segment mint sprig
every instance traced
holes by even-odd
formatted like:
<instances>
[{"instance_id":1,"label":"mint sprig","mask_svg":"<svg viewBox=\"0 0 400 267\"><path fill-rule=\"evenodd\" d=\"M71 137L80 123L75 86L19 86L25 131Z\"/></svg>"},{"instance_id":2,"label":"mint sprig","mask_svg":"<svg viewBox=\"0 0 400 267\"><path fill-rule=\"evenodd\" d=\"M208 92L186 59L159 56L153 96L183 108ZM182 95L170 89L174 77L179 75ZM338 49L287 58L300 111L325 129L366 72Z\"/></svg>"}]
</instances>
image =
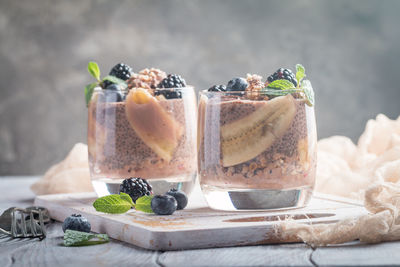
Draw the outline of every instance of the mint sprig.
<instances>
[{"instance_id":1,"label":"mint sprig","mask_svg":"<svg viewBox=\"0 0 400 267\"><path fill-rule=\"evenodd\" d=\"M95 83L88 84L85 88L85 98L86 106L88 106L95 88L98 84L97 82L93 82Z\"/></svg>"},{"instance_id":2,"label":"mint sprig","mask_svg":"<svg viewBox=\"0 0 400 267\"><path fill-rule=\"evenodd\" d=\"M132 198L127 194L122 192L121 191L119 195L122 200L129 202L129 203L131 206L132 207L136 206L135 205L132 200Z\"/></svg>"},{"instance_id":3,"label":"mint sprig","mask_svg":"<svg viewBox=\"0 0 400 267\"><path fill-rule=\"evenodd\" d=\"M313 106L315 102L315 98L313 89L310 81L308 80L303 80L301 84L301 88L303 89L304 94L306 98L306 104L311 107Z\"/></svg>"},{"instance_id":4,"label":"mint sprig","mask_svg":"<svg viewBox=\"0 0 400 267\"><path fill-rule=\"evenodd\" d=\"M146 195L141 197L136 200L135 209L146 213L154 213L151 207L151 202L153 198L153 196L152 195L148 196Z\"/></svg>"},{"instance_id":5,"label":"mint sprig","mask_svg":"<svg viewBox=\"0 0 400 267\"><path fill-rule=\"evenodd\" d=\"M65 234L64 235L64 245L67 246L84 246L101 244L109 242L109 238L107 234L95 234L83 232L72 230L66 230Z\"/></svg>"},{"instance_id":6,"label":"mint sprig","mask_svg":"<svg viewBox=\"0 0 400 267\"><path fill-rule=\"evenodd\" d=\"M129 195L125 194L126 193L121 193L121 195L117 194L108 195L97 199L95 201L92 206L98 211L106 213L115 214L121 214L126 212L130 210L134 205L132 200ZM126 199L129 197L130 201Z\"/></svg>"},{"instance_id":7,"label":"mint sprig","mask_svg":"<svg viewBox=\"0 0 400 267\"><path fill-rule=\"evenodd\" d=\"M300 64L296 64L296 77L298 89L300 86L300 84L302 80L306 77L305 72L305 68Z\"/></svg>"},{"instance_id":8,"label":"mint sprig","mask_svg":"<svg viewBox=\"0 0 400 267\"><path fill-rule=\"evenodd\" d=\"M100 70L98 64L95 62L89 62L87 68L89 73L98 81L100 81Z\"/></svg>"},{"instance_id":9,"label":"mint sprig","mask_svg":"<svg viewBox=\"0 0 400 267\"><path fill-rule=\"evenodd\" d=\"M277 96L284 96L288 94L296 93L301 93L307 105L311 107L315 104L315 98L313 89L309 80L303 80L306 76L305 72L305 68L300 64L296 64L296 71L297 89L293 83L289 81L284 79L276 80L268 84L269 85L261 90L262 94L266 95ZM270 89L277 89L275 90L268 90Z\"/></svg>"},{"instance_id":10,"label":"mint sprig","mask_svg":"<svg viewBox=\"0 0 400 267\"><path fill-rule=\"evenodd\" d=\"M103 88L104 82L106 80L118 85L123 89L127 88L127 83L123 80L111 75L107 75L102 80L100 74L100 69L97 63L95 62L89 62L87 68L88 71L96 80L97 81L87 85L84 92L85 94L85 100L87 108L89 104L93 94L95 88L98 86Z\"/></svg>"},{"instance_id":11,"label":"mint sprig","mask_svg":"<svg viewBox=\"0 0 400 267\"><path fill-rule=\"evenodd\" d=\"M125 193L121 192L120 194L114 194L105 196L99 198L94 201L93 206L97 211L112 214L120 214L124 213L128 211L133 207L137 210L147 213L153 213L151 206L151 201L154 196L148 196L146 195L141 197L136 200L136 204L134 203L129 195Z\"/></svg>"},{"instance_id":12,"label":"mint sprig","mask_svg":"<svg viewBox=\"0 0 400 267\"><path fill-rule=\"evenodd\" d=\"M294 84L291 82L285 79L278 79L268 84L268 88L284 90L291 89L295 88Z\"/></svg>"},{"instance_id":13,"label":"mint sprig","mask_svg":"<svg viewBox=\"0 0 400 267\"><path fill-rule=\"evenodd\" d=\"M262 92L264 95L277 96L286 96L284 95L295 93L299 91L298 89L294 89L278 90L267 90L267 88L264 88L262 91Z\"/></svg>"}]
</instances>

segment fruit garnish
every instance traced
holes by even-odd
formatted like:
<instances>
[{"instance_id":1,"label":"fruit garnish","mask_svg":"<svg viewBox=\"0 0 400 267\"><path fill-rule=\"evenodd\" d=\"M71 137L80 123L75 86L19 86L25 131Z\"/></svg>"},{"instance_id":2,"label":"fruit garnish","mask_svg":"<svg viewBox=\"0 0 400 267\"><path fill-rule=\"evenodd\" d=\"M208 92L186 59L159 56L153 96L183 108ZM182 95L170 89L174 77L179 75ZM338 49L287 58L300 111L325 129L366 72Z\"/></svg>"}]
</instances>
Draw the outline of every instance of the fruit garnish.
<instances>
[{"instance_id":1,"label":"fruit garnish","mask_svg":"<svg viewBox=\"0 0 400 267\"><path fill-rule=\"evenodd\" d=\"M151 203L151 208L154 213L158 215L170 215L174 213L176 211L177 207L177 203L176 199L172 196L168 195L157 195L152 198Z\"/></svg>"},{"instance_id":2,"label":"fruit garnish","mask_svg":"<svg viewBox=\"0 0 400 267\"><path fill-rule=\"evenodd\" d=\"M107 234L95 234L83 232L72 230L66 230L65 234L64 235L64 246L84 246L101 244L109 242L109 238Z\"/></svg>"},{"instance_id":3,"label":"fruit garnish","mask_svg":"<svg viewBox=\"0 0 400 267\"><path fill-rule=\"evenodd\" d=\"M131 76L133 72L131 67L126 64L122 63L118 63L110 70L109 75L104 78L103 81L103 88L107 88L110 84L116 83L111 79L115 77L117 78L125 81L129 79ZM105 79L109 77L110 79Z\"/></svg>"},{"instance_id":4,"label":"fruit garnish","mask_svg":"<svg viewBox=\"0 0 400 267\"><path fill-rule=\"evenodd\" d=\"M146 195L150 195L152 191L152 188L150 184L144 179L139 178L135 178L131 177L133 178L125 179L120 185L120 190L118 191L128 194L131 198L134 203L137 199L141 197Z\"/></svg>"},{"instance_id":5,"label":"fruit garnish","mask_svg":"<svg viewBox=\"0 0 400 267\"><path fill-rule=\"evenodd\" d=\"M126 116L132 128L145 144L151 148L158 156L168 162L170 161L174 152L183 133L183 126L178 122L161 106L159 101L148 93L147 90L139 88L131 89L126 99Z\"/></svg>"},{"instance_id":6,"label":"fruit garnish","mask_svg":"<svg viewBox=\"0 0 400 267\"><path fill-rule=\"evenodd\" d=\"M293 73L290 69L282 68L280 68L266 79L270 83L271 83L277 80L286 80L288 81L296 87L297 86L297 82L294 74ZM270 88L274 88L276 87L272 87ZM278 89L280 89L279 87Z\"/></svg>"},{"instance_id":7,"label":"fruit garnish","mask_svg":"<svg viewBox=\"0 0 400 267\"><path fill-rule=\"evenodd\" d=\"M146 90L141 88L137 88L137 89L132 90L132 100L137 104L145 104L149 102L152 97L152 95Z\"/></svg>"},{"instance_id":8,"label":"fruit garnish","mask_svg":"<svg viewBox=\"0 0 400 267\"><path fill-rule=\"evenodd\" d=\"M175 198L177 202L177 210L179 210L183 209L187 206L188 202L188 198L186 194L182 191L174 188L172 189L170 189L166 194L171 196Z\"/></svg>"},{"instance_id":9,"label":"fruit garnish","mask_svg":"<svg viewBox=\"0 0 400 267\"><path fill-rule=\"evenodd\" d=\"M62 228L64 232L67 230L72 230L84 232L90 232L91 228L91 225L87 219L79 214L72 214L72 215L66 218L63 223Z\"/></svg>"},{"instance_id":10,"label":"fruit garnish","mask_svg":"<svg viewBox=\"0 0 400 267\"><path fill-rule=\"evenodd\" d=\"M224 85L215 85L211 87L208 90L208 92L222 92L226 91L226 86Z\"/></svg>"},{"instance_id":11,"label":"fruit garnish","mask_svg":"<svg viewBox=\"0 0 400 267\"><path fill-rule=\"evenodd\" d=\"M261 104L253 113L231 123L221 126L221 137L222 165L225 167L233 166L245 162L254 158L266 150L278 139L285 133L292 123L296 112L296 108L294 99L290 94L283 97L278 97Z\"/></svg>"},{"instance_id":12,"label":"fruit garnish","mask_svg":"<svg viewBox=\"0 0 400 267\"><path fill-rule=\"evenodd\" d=\"M109 81L112 83L117 84L122 88L120 89L124 89L128 86L127 85L125 81L114 76L110 76L110 75L107 76L102 79L100 79L100 70L98 64L95 62L89 62L87 68L88 71L96 80L97 81L87 85L86 86L84 91L85 95L85 101L87 106L88 106L92 96L94 89L95 88L99 86L100 87L105 88L105 81Z\"/></svg>"},{"instance_id":13,"label":"fruit garnish","mask_svg":"<svg viewBox=\"0 0 400 267\"><path fill-rule=\"evenodd\" d=\"M235 78L233 78L233 79L229 81L226 87L226 91L245 91L248 86L248 81L247 83L246 79L239 77Z\"/></svg>"},{"instance_id":14,"label":"fruit garnish","mask_svg":"<svg viewBox=\"0 0 400 267\"><path fill-rule=\"evenodd\" d=\"M186 86L185 78L184 80L180 75L174 74L168 74L166 78L163 79L157 87L160 88L181 88Z\"/></svg>"},{"instance_id":15,"label":"fruit garnish","mask_svg":"<svg viewBox=\"0 0 400 267\"><path fill-rule=\"evenodd\" d=\"M313 89L309 80L303 80L306 76L305 69L301 64L297 64L296 67L296 77L295 75L296 80L294 80L294 75L288 75L291 77L287 78L274 80L268 83L267 87L263 88L261 92L266 95L278 96L282 96L298 92L303 96L306 103L310 107L314 105L314 93ZM281 70L287 70L286 68ZM269 90L271 89L277 89L275 90Z\"/></svg>"},{"instance_id":16,"label":"fruit garnish","mask_svg":"<svg viewBox=\"0 0 400 267\"><path fill-rule=\"evenodd\" d=\"M154 92L154 95L157 96L163 96L164 99L175 99L182 98L182 92L175 89L169 89L171 90L165 89L160 90L156 89Z\"/></svg>"}]
</instances>

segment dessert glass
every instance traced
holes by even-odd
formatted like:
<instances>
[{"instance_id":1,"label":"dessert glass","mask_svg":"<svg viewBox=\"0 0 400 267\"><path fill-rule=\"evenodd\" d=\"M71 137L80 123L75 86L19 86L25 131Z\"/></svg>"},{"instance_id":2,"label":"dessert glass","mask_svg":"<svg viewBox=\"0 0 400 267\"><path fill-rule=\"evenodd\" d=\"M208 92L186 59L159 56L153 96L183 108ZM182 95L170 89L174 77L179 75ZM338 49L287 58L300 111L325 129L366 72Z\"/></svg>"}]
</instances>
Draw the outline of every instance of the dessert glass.
<instances>
[{"instance_id":1,"label":"dessert glass","mask_svg":"<svg viewBox=\"0 0 400 267\"><path fill-rule=\"evenodd\" d=\"M281 209L301 207L306 205L311 197L315 181L316 165L316 143L317 139L314 108L307 105L300 90L284 96L268 96L268 90L277 90L269 89L264 91L262 96L259 92L212 92L204 91L200 92L198 115L198 170L201 187L209 206L214 209L225 210Z\"/></svg>"},{"instance_id":2,"label":"dessert glass","mask_svg":"<svg viewBox=\"0 0 400 267\"><path fill-rule=\"evenodd\" d=\"M129 91L122 91L122 101L117 102L115 99L116 91L98 88L94 90L88 109L88 140L89 164L92 183L96 192L100 196L118 193L121 180L131 177L138 177L146 179L152 185L154 194L163 194L173 187L185 191L188 195L192 189L197 175L196 156L196 100L193 87L179 88L156 89L156 91L168 90L181 94L182 98L168 99L161 97L154 97L143 89L138 88L139 94L131 95L133 89Z\"/></svg>"}]
</instances>

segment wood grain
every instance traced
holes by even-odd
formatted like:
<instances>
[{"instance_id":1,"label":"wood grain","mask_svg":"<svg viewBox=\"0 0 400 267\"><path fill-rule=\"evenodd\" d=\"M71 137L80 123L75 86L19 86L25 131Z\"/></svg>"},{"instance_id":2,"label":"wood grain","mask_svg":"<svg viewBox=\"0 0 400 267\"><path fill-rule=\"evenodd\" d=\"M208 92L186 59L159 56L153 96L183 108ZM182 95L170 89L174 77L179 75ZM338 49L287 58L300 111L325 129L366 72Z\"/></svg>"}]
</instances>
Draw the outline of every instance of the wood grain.
<instances>
[{"instance_id":1,"label":"wood grain","mask_svg":"<svg viewBox=\"0 0 400 267\"><path fill-rule=\"evenodd\" d=\"M183 210L176 211L172 216L163 216L151 215L132 210L127 213L111 215L96 211L92 204L96 197L94 193L61 194L44 196L38 196L35 200L35 205L46 207L50 212L52 218L61 222L72 213L80 213L92 223L92 231L106 233L111 237L146 249L159 250L174 250L254 245L295 242L300 241L292 236L283 236L280 230L279 221L290 217L300 223L311 224L326 222L335 222L341 219L362 215L366 212L364 208L352 203L339 202L334 198L326 196L321 197L315 196L307 207L299 209L272 211L218 211L210 209L204 200L192 201L202 195L199 190L198 195L191 194L191 203Z\"/></svg>"},{"instance_id":2,"label":"wood grain","mask_svg":"<svg viewBox=\"0 0 400 267\"><path fill-rule=\"evenodd\" d=\"M361 244L358 242L353 242L346 245L342 245L326 247L317 248L311 256L312 261L321 266L333 265L340 266L368 266L366 265L374 266L395 265L399 266L400 262L400 242L390 242L375 244Z\"/></svg>"},{"instance_id":3,"label":"wood grain","mask_svg":"<svg viewBox=\"0 0 400 267\"><path fill-rule=\"evenodd\" d=\"M312 252L311 248L304 244L289 244L287 245L250 246L244 247L221 248L192 250L183 252L181 251L169 251L160 255L159 262L165 266L187 266L188 262L192 266L265 266L269 265L276 266L290 266L294 265L301 266L313 266L309 259Z\"/></svg>"}]
</instances>

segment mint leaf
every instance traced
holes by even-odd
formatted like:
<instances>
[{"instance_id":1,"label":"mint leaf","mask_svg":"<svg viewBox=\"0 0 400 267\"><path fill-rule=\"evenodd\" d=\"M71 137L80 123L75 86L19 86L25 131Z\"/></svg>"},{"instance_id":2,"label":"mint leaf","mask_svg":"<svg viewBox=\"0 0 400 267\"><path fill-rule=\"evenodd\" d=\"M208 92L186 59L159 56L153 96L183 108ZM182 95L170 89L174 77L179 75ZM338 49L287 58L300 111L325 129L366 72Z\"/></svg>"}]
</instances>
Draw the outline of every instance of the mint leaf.
<instances>
[{"instance_id":1,"label":"mint leaf","mask_svg":"<svg viewBox=\"0 0 400 267\"><path fill-rule=\"evenodd\" d=\"M88 106L90 101L91 100L94 89L97 85L97 82L96 82L89 84L86 86L84 91L85 95L86 106Z\"/></svg>"},{"instance_id":2,"label":"mint leaf","mask_svg":"<svg viewBox=\"0 0 400 267\"><path fill-rule=\"evenodd\" d=\"M263 90L261 91L263 95L281 96L286 96L284 95L295 93L299 91L299 89L295 89L277 90L268 90L268 88L263 88Z\"/></svg>"},{"instance_id":3,"label":"mint leaf","mask_svg":"<svg viewBox=\"0 0 400 267\"><path fill-rule=\"evenodd\" d=\"M94 203L93 202L93 207L98 211L106 213L115 214L119 214L127 212L132 207L131 202L127 201L125 196L122 198L120 195L116 194L112 194L114 195L109 195L96 199Z\"/></svg>"},{"instance_id":4,"label":"mint leaf","mask_svg":"<svg viewBox=\"0 0 400 267\"><path fill-rule=\"evenodd\" d=\"M119 85L123 87L124 88L128 87L127 86L127 83L123 80L111 75L107 75L109 76L104 77L102 81L103 83L106 79L107 80L111 82Z\"/></svg>"},{"instance_id":5,"label":"mint leaf","mask_svg":"<svg viewBox=\"0 0 400 267\"><path fill-rule=\"evenodd\" d=\"M100 81L100 70L98 64L95 62L89 62L87 68L89 73L95 78L96 78L96 80Z\"/></svg>"},{"instance_id":6,"label":"mint leaf","mask_svg":"<svg viewBox=\"0 0 400 267\"><path fill-rule=\"evenodd\" d=\"M315 100L314 92L310 81L308 80L303 80L302 84L301 82L301 87L303 90L304 94L306 98L306 104L311 107L314 105L315 101L314 98Z\"/></svg>"},{"instance_id":7,"label":"mint leaf","mask_svg":"<svg viewBox=\"0 0 400 267\"><path fill-rule=\"evenodd\" d=\"M298 88L299 87L302 80L306 77L305 72L305 68L300 64L296 64L296 79L298 84Z\"/></svg>"},{"instance_id":8,"label":"mint leaf","mask_svg":"<svg viewBox=\"0 0 400 267\"><path fill-rule=\"evenodd\" d=\"M66 230L66 231L64 235L64 245L67 246L85 246L92 245L101 244L109 242L109 238L107 234L95 234L83 232L72 230Z\"/></svg>"},{"instance_id":9,"label":"mint leaf","mask_svg":"<svg viewBox=\"0 0 400 267\"><path fill-rule=\"evenodd\" d=\"M141 197L136 200L135 208L136 210L148 213L153 213L153 211L151 207L151 202L153 198L152 194L151 196L148 196L146 195Z\"/></svg>"},{"instance_id":10,"label":"mint leaf","mask_svg":"<svg viewBox=\"0 0 400 267\"><path fill-rule=\"evenodd\" d=\"M278 79L280 80L276 80L268 84L268 88L280 89L282 90L291 89L295 88L294 84L291 82L287 80L283 79Z\"/></svg>"},{"instance_id":11,"label":"mint leaf","mask_svg":"<svg viewBox=\"0 0 400 267\"><path fill-rule=\"evenodd\" d=\"M134 207L135 205L132 200L132 199L128 194L121 192L120 193L120 198L130 203L131 207Z\"/></svg>"}]
</instances>

